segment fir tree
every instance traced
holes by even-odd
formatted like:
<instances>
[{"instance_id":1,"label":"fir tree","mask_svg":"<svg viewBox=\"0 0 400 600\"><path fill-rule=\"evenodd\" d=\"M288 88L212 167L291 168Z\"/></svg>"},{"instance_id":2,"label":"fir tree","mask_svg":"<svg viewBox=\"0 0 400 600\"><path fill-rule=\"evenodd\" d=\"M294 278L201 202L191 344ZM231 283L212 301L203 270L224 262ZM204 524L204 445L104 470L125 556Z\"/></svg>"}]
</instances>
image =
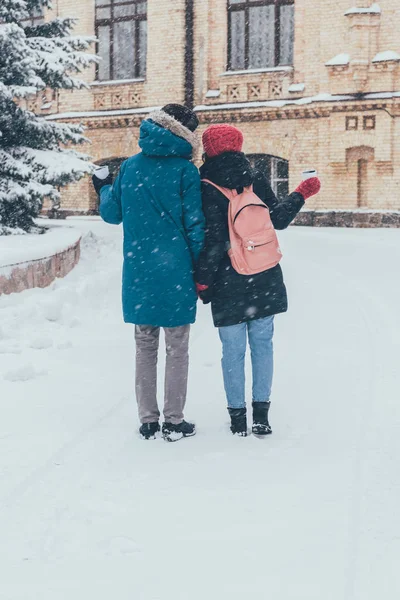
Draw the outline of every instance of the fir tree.
<instances>
[{"instance_id":1,"label":"fir tree","mask_svg":"<svg viewBox=\"0 0 400 600\"><path fill-rule=\"evenodd\" d=\"M79 79L79 73L96 61L95 57L87 52L94 40L88 37L72 36L75 20L58 18L43 24L33 25L26 19L44 9L51 9L51 0L1 0L0 7L0 235L18 232L42 231L34 223L34 219L39 214L45 197L56 203L59 199L59 187L78 180L92 169L87 157L70 147L85 142L82 126L57 123L36 115L24 107L24 100L41 93L47 88L55 90L66 89L79 89L87 85Z\"/></svg>"}]
</instances>

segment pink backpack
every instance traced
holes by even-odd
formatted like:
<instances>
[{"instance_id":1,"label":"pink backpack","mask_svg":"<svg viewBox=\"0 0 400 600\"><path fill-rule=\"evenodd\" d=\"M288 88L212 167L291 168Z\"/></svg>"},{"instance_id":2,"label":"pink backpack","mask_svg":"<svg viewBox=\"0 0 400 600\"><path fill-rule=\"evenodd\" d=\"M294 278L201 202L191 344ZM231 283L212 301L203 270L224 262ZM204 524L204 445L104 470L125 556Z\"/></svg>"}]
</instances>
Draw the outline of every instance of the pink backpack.
<instances>
[{"instance_id":1,"label":"pink backpack","mask_svg":"<svg viewBox=\"0 0 400 600\"><path fill-rule=\"evenodd\" d=\"M260 273L274 267L280 262L282 255L276 233L271 220L269 209L254 192L252 185L244 189L239 195L236 190L220 187L209 180L205 179L203 181L212 185L220 191L229 201L228 220L230 239L230 248L228 252L233 267L239 274L248 275Z\"/></svg>"}]
</instances>

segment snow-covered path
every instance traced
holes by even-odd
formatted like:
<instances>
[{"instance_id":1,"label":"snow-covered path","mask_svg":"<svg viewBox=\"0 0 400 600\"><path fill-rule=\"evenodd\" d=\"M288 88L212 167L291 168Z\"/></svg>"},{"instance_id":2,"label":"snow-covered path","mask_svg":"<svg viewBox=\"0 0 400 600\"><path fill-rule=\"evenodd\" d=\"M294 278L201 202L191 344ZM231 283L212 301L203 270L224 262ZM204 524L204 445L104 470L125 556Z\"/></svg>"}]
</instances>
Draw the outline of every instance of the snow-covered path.
<instances>
[{"instance_id":1,"label":"snow-covered path","mask_svg":"<svg viewBox=\"0 0 400 600\"><path fill-rule=\"evenodd\" d=\"M233 438L229 433L219 364L220 346L207 309L202 308L192 336L191 375L187 416L197 421L198 436L175 444L141 441L136 434L137 420L133 391L133 345L131 328L120 321L120 230L95 221L76 221L78 227L95 232L85 238L83 259L73 273L47 290L33 290L20 295L0 298L0 600L110 600L223 600L234 600L252 595L275 600L394 600L400 593L399 557L400 553L400 405L399 401L400 323L399 296L400 233L396 230L322 230L293 228L281 235L285 256L284 268L291 301L290 312L276 320L276 372L272 418L275 434L267 440Z\"/></svg>"}]
</instances>

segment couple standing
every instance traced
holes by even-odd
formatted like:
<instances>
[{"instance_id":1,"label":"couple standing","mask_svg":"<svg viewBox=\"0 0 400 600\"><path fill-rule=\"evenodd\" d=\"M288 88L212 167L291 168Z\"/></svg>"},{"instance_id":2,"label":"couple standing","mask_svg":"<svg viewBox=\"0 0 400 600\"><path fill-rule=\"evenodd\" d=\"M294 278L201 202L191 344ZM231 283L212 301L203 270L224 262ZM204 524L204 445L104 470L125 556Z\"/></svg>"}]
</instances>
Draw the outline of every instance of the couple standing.
<instances>
[{"instance_id":1,"label":"couple standing","mask_svg":"<svg viewBox=\"0 0 400 600\"><path fill-rule=\"evenodd\" d=\"M245 356L248 337L251 351L253 379L253 433L264 436L272 432L268 418L273 372L273 349L274 315L287 311L287 297L280 264L259 272L240 274L231 261L232 225L229 221L233 201L240 198L245 190L255 193L253 206L261 205L275 229L286 229L300 210L306 199L319 192L320 182L316 177L306 180L282 202L278 201L264 175L253 169L242 151L243 134L231 125L212 125L203 133L204 163L199 172L191 160L198 141L195 132L199 124L196 114L184 106L171 104L151 114L141 125L139 145L142 151L124 162L115 181L109 175L104 181L94 176L93 181L100 198L100 215L110 224L124 224L123 308L125 321L135 324L136 352L136 392L142 437L152 440L160 430L157 397L157 363L160 328L164 328L166 341L166 362L163 437L169 442L196 434L195 425L185 421L183 412L186 401L189 359L188 353L190 325L195 322L198 295L205 304L211 302L214 323L219 329L223 349L222 368L232 433L247 436L247 419L245 395Z\"/></svg>"}]
</instances>

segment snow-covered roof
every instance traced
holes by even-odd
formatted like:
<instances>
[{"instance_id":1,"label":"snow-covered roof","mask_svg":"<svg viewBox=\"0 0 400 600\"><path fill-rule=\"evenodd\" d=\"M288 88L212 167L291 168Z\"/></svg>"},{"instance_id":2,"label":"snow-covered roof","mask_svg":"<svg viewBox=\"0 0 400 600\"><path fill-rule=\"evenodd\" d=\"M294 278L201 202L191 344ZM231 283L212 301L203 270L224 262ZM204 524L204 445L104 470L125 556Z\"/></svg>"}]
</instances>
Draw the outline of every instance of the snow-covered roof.
<instances>
[{"instance_id":1,"label":"snow-covered roof","mask_svg":"<svg viewBox=\"0 0 400 600\"><path fill-rule=\"evenodd\" d=\"M301 92L303 92L305 89L305 84L303 83L296 83L289 86L288 91L292 93Z\"/></svg>"},{"instance_id":2,"label":"snow-covered roof","mask_svg":"<svg viewBox=\"0 0 400 600\"><path fill-rule=\"evenodd\" d=\"M378 3L373 3L370 7L364 8L366 7L360 8L362 7L353 7L347 11L345 12L345 16L357 14L379 14L382 12L380 7Z\"/></svg>"},{"instance_id":3,"label":"snow-covered roof","mask_svg":"<svg viewBox=\"0 0 400 600\"><path fill-rule=\"evenodd\" d=\"M337 55L324 64L327 66L341 66L348 65L350 61L350 55L346 53L342 53Z\"/></svg>"},{"instance_id":4,"label":"snow-covered roof","mask_svg":"<svg viewBox=\"0 0 400 600\"><path fill-rule=\"evenodd\" d=\"M389 51L380 52L374 57L372 61L373 63L391 61L400 61L400 54L394 51L389 50Z\"/></svg>"}]
</instances>

